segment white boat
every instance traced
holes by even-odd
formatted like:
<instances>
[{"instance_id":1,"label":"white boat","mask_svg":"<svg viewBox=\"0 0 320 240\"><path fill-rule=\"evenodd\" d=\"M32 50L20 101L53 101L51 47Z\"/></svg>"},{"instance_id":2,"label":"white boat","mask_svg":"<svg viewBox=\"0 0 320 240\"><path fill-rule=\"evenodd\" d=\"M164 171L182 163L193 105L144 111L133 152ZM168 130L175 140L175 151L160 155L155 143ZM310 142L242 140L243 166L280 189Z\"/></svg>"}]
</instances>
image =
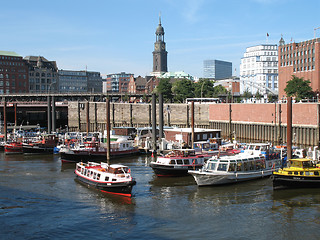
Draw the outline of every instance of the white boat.
<instances>
[{"instance_id":1,"label":"white boat","mask_svg":"<svg viewBox=\"0 0 320 240\"><path fill-rule=\"evenodd\" d=\"M206 155L195 154L195 149L175 149L165 155L157 157L156 161L150 162L150 166L154 171L156 175L161 177L166 176L183 176L188 175L188 170L194 169L198 169L202 167L206 159Z\"/></svg>"},{"instance_id":2,"label":"white boat","mask_svg":"<svg viewBox=\"0 0 320 240\"><path fill-rule=\"evenodd\" d=\"M254 154L240 153L240 154L225 156L217 157L219 156L214 156L208 160L205 164L202 169L196 170L189 170L188 173L192 175L199 186L217 185L234 183L244 181L270 176L273 172L281 167L281 158L270 159L266 159L266 157L261 154Z\"/></svg>"},{"instance_id":3,"label":"white boat","mask_svg":"<svg viewBox=\"0 0 320 240\"><path fill-rule=\"evenodd\" d=\"M106 163L100 162L102 163L88 162L86 163L80 162L76 164L75 174L76 174L78 180L84 183L92 186L104 192L131 197L132 188L137 182L132 178L130 169L126 166L119 164L115 164L109 165Z\"/></svg>"}]
</instances>

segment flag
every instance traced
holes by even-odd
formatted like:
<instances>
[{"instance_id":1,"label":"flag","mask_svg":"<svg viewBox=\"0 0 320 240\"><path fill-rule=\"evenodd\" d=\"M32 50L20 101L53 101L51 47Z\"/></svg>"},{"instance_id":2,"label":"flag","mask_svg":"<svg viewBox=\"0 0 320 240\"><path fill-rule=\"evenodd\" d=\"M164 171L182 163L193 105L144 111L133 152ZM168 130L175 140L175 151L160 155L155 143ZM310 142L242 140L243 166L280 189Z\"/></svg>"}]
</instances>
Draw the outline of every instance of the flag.
<instances>
[{"instance_id":1,"label":"flag","mask_svg":"<svg viewBox=\"0 0 320 240\"><path fill-rule=\"evenodd\" d=\"M269 37L269 34L267 32L267 37Z\"/></svg>"}]
</instances>

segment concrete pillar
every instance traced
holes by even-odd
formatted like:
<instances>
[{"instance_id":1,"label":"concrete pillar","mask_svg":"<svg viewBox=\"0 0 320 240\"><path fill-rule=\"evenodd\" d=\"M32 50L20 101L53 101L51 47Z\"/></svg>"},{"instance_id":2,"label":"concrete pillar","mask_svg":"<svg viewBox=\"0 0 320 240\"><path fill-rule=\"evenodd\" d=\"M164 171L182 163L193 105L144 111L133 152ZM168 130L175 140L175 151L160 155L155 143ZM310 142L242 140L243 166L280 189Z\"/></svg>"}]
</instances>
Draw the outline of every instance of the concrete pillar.
<instances>
[{"instance_id":1,"label":"concrete pillar","mask_svg":"<svg viewBox=\"0 0 320 240\"><path fill-rule=\"evenodd\" d=\"M160 141L164 136L163 127L163 96L161 92L159 95L159 137Z\"/></svg>"},{"instance_id":2,"label":"concrete pillar","mask_svg":"<svg viewBox=\"0 0 320 240\"><path fill-rule=\"evenodd\" d=\"M7 139L7 104L5 96L3 99L3 106L4 124L3 122L4 128L4 140L6 143Z\"/></svg>"},{"instance_id":3,"label":"concrete pillar","mask_svg":"<svg viewBox=\"0 0 320 240\"><path fill-rule=\"evenodd\" d=\"M110 159L110 102L108 98L106 100L106 127L107 137L106 135L107 139L107 162L109 165Z\"/></svg>"},{"instance_id":4,"label":"concrete pillar","mask_svg":"<svg viewBox=\"0 0 320 240\"><path fill-rule=\"evenodd\" d=\"M157 149L157 145L156 132L157 129L156 124L156 95L154 94L152 94L152 138L153 148L153 152L155 153Z\"/></svg>"}]
</instances>

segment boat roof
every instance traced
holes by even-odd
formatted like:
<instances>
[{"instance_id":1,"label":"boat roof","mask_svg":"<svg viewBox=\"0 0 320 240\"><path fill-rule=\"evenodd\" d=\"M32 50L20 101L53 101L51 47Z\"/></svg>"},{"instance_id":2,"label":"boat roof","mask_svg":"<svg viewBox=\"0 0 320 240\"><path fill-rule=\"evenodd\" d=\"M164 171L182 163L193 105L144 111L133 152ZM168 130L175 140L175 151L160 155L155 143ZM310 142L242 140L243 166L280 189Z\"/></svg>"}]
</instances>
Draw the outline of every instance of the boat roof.
<instances>
[{"instance_id":1,"label":"boat roof","mask_svg":"<svg viewBox=\"0 0 320 240\"><path fill-rule=\"evenodd\" d=\"M289 159L289 161L305 162L313 161L311 160L313 159L302 158L299 158L295 159Z\"/></svg>"},{"instance_id":2,"label":"boat roof","mask_svg":"<svg viewBox=\"0 0 320 240\"><path fill-rule=\"evenodd\" d=\"M121 164L110 164L112 165L108 165L112 168L124 168L129 167Z\"/></svg>"}]
</instances>

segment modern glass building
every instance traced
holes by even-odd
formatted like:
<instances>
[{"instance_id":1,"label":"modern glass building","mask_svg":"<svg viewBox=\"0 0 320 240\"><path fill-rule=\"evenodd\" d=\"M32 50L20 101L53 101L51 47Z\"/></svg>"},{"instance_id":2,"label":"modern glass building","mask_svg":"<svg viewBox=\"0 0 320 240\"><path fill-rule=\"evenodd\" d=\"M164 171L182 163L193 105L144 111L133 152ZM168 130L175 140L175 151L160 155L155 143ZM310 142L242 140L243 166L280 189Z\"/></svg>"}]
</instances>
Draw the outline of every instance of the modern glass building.
<instances>
[{"instance_id":1,"label":"modern glass building","mask_svg":"<svg viewBox=\"0 0 320 240\"><path fill-rule=\"evenodd\" d=\"M233 77L232 76L232 63L230 62L218 60L204 60L204 73L203 77L205 78L209 78L213 79L218 80L229 78Z\"/></svg>"}]
</instances>

